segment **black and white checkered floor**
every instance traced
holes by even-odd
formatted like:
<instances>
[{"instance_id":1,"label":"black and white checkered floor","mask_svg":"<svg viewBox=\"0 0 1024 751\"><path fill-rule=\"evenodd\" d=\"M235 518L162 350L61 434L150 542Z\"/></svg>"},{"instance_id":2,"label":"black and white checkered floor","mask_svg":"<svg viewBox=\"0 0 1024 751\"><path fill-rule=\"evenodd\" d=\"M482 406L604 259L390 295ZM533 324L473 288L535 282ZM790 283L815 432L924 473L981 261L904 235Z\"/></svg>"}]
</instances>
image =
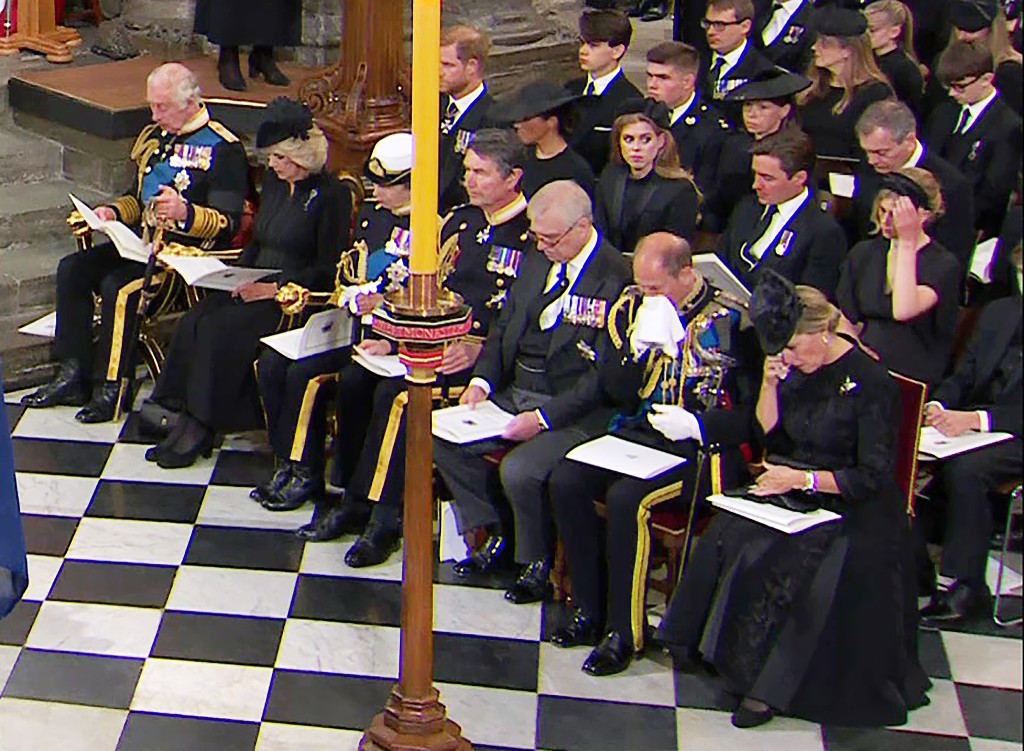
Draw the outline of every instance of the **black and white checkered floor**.
<instances>
[{"instance_id":1,"label":"black and white checkered floor","mask_svg":"<svg viewBox=\"0 0 1024 751\"><path fill-rule=\"evenodd\" d=\"M188 470L164 471L144 461L133 423L84 426L73 421L73 409L24 411L10 394L7 410L13 429L20 496L29 549L31 584L25 600L0 626L0 751L145 750L197 751L354 749L371 717L381 708L398 671L400 555L383 567L353 571L341 561L350 542L305 545L289 532L310 517L310 509L280 515L266 512L247 498L249 489L267 473L267 461L238 439ZM514 606L504 601L500 587L458 585L445 564L436 572L435 679L451 716L477 748L753 750L815 751L1014 751L1022 744L1022 631L980 624L973 632L922 633L922 657L935 682L930 706L914 712L905 728L872 731L826 728L784 717L754 731L737 731L714 703L714 690L693 677L674 673L664 656L639 660L622 676L596 679L579 671L586 649L562 651L544 642L545 632L563 616L560 606Z\"/></svg>"}]
</instances>

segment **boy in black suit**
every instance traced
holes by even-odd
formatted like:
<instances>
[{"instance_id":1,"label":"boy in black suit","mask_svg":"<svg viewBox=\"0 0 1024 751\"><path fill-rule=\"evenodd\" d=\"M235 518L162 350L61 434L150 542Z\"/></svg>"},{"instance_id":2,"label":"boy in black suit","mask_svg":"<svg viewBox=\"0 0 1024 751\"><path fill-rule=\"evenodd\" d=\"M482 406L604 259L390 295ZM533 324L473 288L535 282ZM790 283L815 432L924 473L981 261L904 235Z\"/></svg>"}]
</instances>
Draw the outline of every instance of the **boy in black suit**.
<instances>
[{"instance_id":1,"label":"boy in black suit","mask_svg":"<svg viewBox=\"0 0 1024 751\"><path fill-rule=\"evenodd\" d=\"M953 42L939 58L937 73L940 80L949 89L952 99L946 101L933 112L926 129L925 140L932 149L960 171L971 185L974 196L974 226L986 238L998 236L1014 188L1021 159L1021 118L1007 105L994 85L994 70L992 56L987 47L978 43Z\"/></svg>"},{"instance_id":2,"label":"boy in black suit","mask_svg":"<svg viewBox=\"0 0 1024 751\"><path fill-rule=\"evenodd\" d=\"M632 27L627 16L618 10L591 10L583 12L579 19L580 46L579 51L580 66L588 75L566 83L566 88L571 94L582 97L575 129L570 141L572 148L587 160L597 177L608 163L612 125L617 108L623 101L640 97L640 92L625 76L619 64L631 41Z\"/></svg>"},{"instance_id":3,"label":"boy in black suit","mask_svg":"<svg viewBox=\"0 0 1024 751\"><path fill-rule=\"evenodd\" d=\"M754 41L770 61L793 72L805 72L811 60L813 44L815 40L813 21L814 8L812 0L776 0L758 20L754 37Z\"/></svg>"},{"instance_id":4,"label":"boy in black suit","mask_svg":"<svg viewBox=\"0 0 1024 751\"><path fill-rule=\"evenodd\" d=\"M755 143L753 150L754 195L744 199L733 212L719 245L718 253L744 284L751 290L765 269L772 269L795 284L813 286L833 300L841 266L847 247L843 231L831 216L821 209L807 184L815 164L814 147L807 135L795 127L788 127Z\"/></svg>"},{"instance_id":5,"label":"boy in black suit","mask_svg":"<svg viewBox=\"0 0 1024 751\"><path fill-rule=\"evenodd\" d=\"M709 0L701 25L705 29L708 45L713 52L708 68L702 78L702 93L719 105L730 124L736 127L742 127L742 109L740 105L722 101L727 93L774 66L749 40L754 20L754 8L751 0Z\"/></svg>"}]
</instances>

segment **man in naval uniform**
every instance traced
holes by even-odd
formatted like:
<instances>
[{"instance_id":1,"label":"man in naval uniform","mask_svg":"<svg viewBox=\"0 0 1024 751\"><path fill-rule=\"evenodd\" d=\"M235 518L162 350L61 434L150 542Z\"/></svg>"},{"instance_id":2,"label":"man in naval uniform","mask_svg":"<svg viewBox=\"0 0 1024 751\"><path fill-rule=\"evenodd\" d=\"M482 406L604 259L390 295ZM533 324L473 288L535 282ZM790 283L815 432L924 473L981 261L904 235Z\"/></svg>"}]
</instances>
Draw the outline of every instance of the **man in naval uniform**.
<instances>
[{"instance_id":1,"label":"man in naval uniform","mask_svg":"<svg viewBox=\"0 0 1024 751\"><path fill-rule=\"evenodd\" d=\"M228 248L239 227L248 185L248 162L236 135L209 117L194 74L181 64L169 63L156 68L147 78L147 97L153 120L138 137L130 153L138 172L132 191L95 211L101 220L118 220L140 233L145 209L159 221L169 221L172 228L164 233L164 240L209 249ZM26 407L84 406L76 415L77 420L88 424L112 420L132 347L145 265L122 258L111 242L63 257L57 268L57 323L54 348L61 365L55 379L21 400ZM103 299L97 347L93 342L94 293ZM93 372L97 354L104 376L93 393Z\"/></svg>"},{"instance_id":2,"label":"man in naval uniform","mask_svg":"<svg viewBox=\"0 0 1024 751\"><path fill-rule=\"evenodd\" d=\"M512 131L485 129L477 132L465 158L465 185L471 203L456 208L444 218L440 234L442 252L439 273L449 289L460 294L472 310L472 334L447 346L439 372L438 397L446 401L454 389L465 386L493 320L497 317L527 255L534 252L526 213L527 203L519 188L526 152ZM332 484L346 490L340 501L320 502L314 521L299 530L300 536L313 541L333 539L352 532L360 535L344 559L353 568L383 563L396 548L400 538L405 464L405 409L408 397L404 378L378 378L354 363L341 370L337 394L337 420L339 440L335 445ZM394 346L390 341L368 340L359 348L374 354L392 354Z\"/></svg>"},{"instance_id":3,"label":"man in naval uniform","mask_svg":"<svg viewBox=\"0 0 1024 751\"><path fill-rule=\"evenodd\" d=\"M626 670L635 651L643 648L646 626L644 605L650 545L649 521L652 511L737 485L746 469L739 446L747 440L758 389L756 342L740 329L746 306L714 287L693 267L687 241L663 232L642 239L633 260L634 286L628 287L610 311L608 329L613 348L600 367L602 387L616 406L614 418L603 426L587 425L592 435L606 433L686 458L686 463L646 481L566 459L555 467L546 490L568 560L577 608L570 623L555 631L550 640L558 647L596 646L582 667L591 675L608 675ZM604 499L608 523L604 531L593 502Z\"/></svg>"}]
</instances>

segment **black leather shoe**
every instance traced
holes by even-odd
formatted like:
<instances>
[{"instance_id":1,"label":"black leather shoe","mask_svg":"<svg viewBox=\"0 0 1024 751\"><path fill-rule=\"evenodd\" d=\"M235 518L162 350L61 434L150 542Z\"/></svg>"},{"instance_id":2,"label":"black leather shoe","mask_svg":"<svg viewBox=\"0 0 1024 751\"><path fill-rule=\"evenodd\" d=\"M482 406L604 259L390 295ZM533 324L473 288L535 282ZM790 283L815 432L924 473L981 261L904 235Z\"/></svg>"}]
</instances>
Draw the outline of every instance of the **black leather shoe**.
<instances>
[{"instance_id":1,"label":"black leather shoe","mask_svg":"<svg viewBox=\"0 0 1024 751\"><path fill-rule=\"evenodd\" d=\"M271 47L255 46L249 57L249 77L254 80L262 76L268 84L274 86L289 86L292 82L278 67L273 57L273 51Z\"/></svg>"},{"instance_id":2,"label":"black leather shoe","mask_svg":"<svg viewBox=\"0 0 1024 751\"><path fill-rule=\"evenodd\" d=\"M773 710L769 707L763 710L756 710L748 707L741 703L732 714L731 722L733 726L742 729L747 729L757 727L765 724L772 720L774 716Z\"/></svg>"},{"instance_id":3,"label":"black leather shoe","mask_svg":"<svg viewBox=\"0 0 1024 751\"><path fill-rule=\"evenodd\" d=\"M261 503L270 498L282 488L287 482L290 476L292 463L288 460L284 460L269 480L250 491L249 497L256 502Z\"/></svg>"},{"instance_id":4,"label":"black leather shoe","mask_svg":"<svg viewBox=\"0 0 1024 751\"><path fill-rule=\"evenodd\" d=\"M111 421L114 417L120 392L120 383L113 381L106 381L100 388L98 393L94 396L92 400L75 415L75 419L81 423L92 424Z\"/></svg>"},{"instance_id":5,"label":"black leather shoe","mask_svg":"<svg viewBox=\"0 0 1024 751\"><path fill-rule=\"evenodd\" d=\"M642 16L642 2L638 1L637 2L633 2L621 8L622 11L626 13L628 17L634 18Z\"/></svg>"},{"instance_id":6,"label":"black leather shoe","mask_svg":"<svg viewBox=\"0 0 1024 751\"><path fill-rule=\"evenodd\" d=\"M594 649L585 661L582 667L583 671L591 675L601 677L615 674L625 671L629 666L633 658L634 649L630 639L615 631L608 631L599 645Z\"/></svg>"},{"instance_id":7,"label":"black leather shoe","mask_svg":"<svg viewBox=\"0 0 1024 751\"><path fill-rule=\"evenodd\" d=\"M324 492L323 472L315 471L308 466L299 462L292 462L288 478L278 491L261 502L263 507L271 511L287 511L297 509L310 500L314 500L322 496Z\"/></svg>"},{"instance_id":8,"label":"black leather shoe","mask_svg":"<svg viewBox=\"0 0 1024 751\"><path fill-rule=\"evenodd\" d=\"M643 22L651 22L664 19L668 13L667 3L663 2L657 2L648 7L641 15L640 20Z\"/></svg>"},{"instance_id":9,"label":"black leather shoe","mask_svg":"<svg viewBox=\"0 0 1024 751\"><path fill-rule=\"evenodd\" d=\"M935 627L939 625L961 623L987 614L991 604L991 597L987 589L981 590L971 587L961 581L956 581L949 590L936 592L927 606L920 610L921 625Z\"/></svg>"},{"instance_id":10,"label":"black leather shoe","mask_svg":"<svg viewBox=\"0 0 1024 751\"><path fill-rule=\"evenodd\" d=\"M225 89L236 91L244 91L248 88L241 72L239 60L239 51L237 46L221 47L218 62L218 77L221 84Z\"/></svg>"},{"instance_id":11,"label":"black leather shoe","mask_svg":"<svg viewBox=\"0 0 1024 751\"><path fill-rule=\"evenodd\" d=\"M364 501L354 502L343 497L340 502L323 503L318 504L312 521L296 530L295 534L304 540L315 542L334 540L348 534L360 534L365 527L372 511Z\"/></svg>"},{"instance_id":12,"label":"black leather shoe","mask_svg":"<svg viewBox=\"0 0 1024 751\"><path fill-rule=\"evenodd\" d=\"M577 646L588 646L593 647L597 645L600 639L600 628L595 620L586 616L581 610L576 609L569 624L556 630L550 638L550 642L556 646L563 648L569 648Z\"/></svg>"},{"instance_id":13,"label":"black leather shoe","mask_svg":"<svg viewBox=\"0 0 1024 751\"><path fill-rule=\"evenodd\" d=\"M32 393L25 396L21 400L21 405L33 408L44 408L56 406L82 406L90 399L82 382L80 369L75 361L70 360L62 362L55 378Z\"/></svg>"},{"instance_id":14,"label":"black leather shoe","mask_svg":"<svg viewBox=\"0 0 1024 751\"><path fill-rule=\"evenodd\" d=\"M490 535L482 546L467 558L454 564L453 569L454 573L461 577L468 577L474 574L481 574L492 573L504 567L508 561L507 545L503 536L499 535Z\"/></svg>"},{"instance_id":15,"label":"black leather shoe","mask_svg":"<svg viewBox=\"0 0 1024 751\"><path fill-rule=\"evenodd\" d=\"M371 521L363 532L345 555L345 563L349 566L355 568L361 568L382 564L398 549L401 536L400 530L392 526Z\"/></svg>"},{"instance_id":16,"label":"black leather shoe","mask_svg":"<svg viewBox=\"0 0 1024 751\"><path fill-rule=\"evenodd\" d=\"M516 604L525 604L543 601L553 589L549 581L550 565L547 560L539 560L528 563L524 566L517 580L505 593L505 599Z\"/></svg>"}]
</instances>

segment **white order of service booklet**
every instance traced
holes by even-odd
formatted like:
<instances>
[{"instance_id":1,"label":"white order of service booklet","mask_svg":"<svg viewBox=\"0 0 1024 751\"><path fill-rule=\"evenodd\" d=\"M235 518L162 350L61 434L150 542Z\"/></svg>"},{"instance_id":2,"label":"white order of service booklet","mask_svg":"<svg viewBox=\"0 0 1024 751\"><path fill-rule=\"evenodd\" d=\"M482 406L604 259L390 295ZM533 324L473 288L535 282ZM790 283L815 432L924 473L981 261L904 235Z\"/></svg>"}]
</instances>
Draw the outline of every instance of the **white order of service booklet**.
<instances>
[{"instance_id":1,"label":"white order of service booklet","mask_svg":"<svg viewBox=\"0 0 1024 751\"><path fill-rule=\"evenodd\" d=\"M472 407L468 405L458 405L432 411L432 435L457 444L465 444L501 436L507 426L514 416L490 401L483 401Z\"/></svg>"},{"instance_id":2,"label":"white order of service booklet","mask_svg":"<svg viewBox=\"0 0 1024 751\"><path fill-rule=\"evenodd\" d=\"M1012 434L1003 432L977 432L971 431L958 436L946 436L932 426L924 426L921 431L919 439L918 452L920 458L941 459L1012 439Z\"/></svg>"},{"instance_id":3,"label":"white order of service booklet","mask_svg":"<svg viewBox=\"0 0 1024 751\"><path fill-rule=\"evenodd\" d=\"M316 313L310 317L303 327L263 337L261 341L289 359L298 360L351 345L353 328L352 315L346 310L333 308Z\"/></svg>"},{"instance_id":4,"label":"white order of service booklet","mask_svg":"<svg viewBox=\"0 0 1024 751\"><path fill-rule=\"evenodd\" d=\"M684 458L611 435L606 435L577 446L567 453L566 458L641 479L651 479L686 462Z\"/></svg>"},{"instance_id":5,"label":"white order of service booklet","mask_svg":"<svg viewBox=\"0 0 1024 751\"><path fill-rule=\"evenodd\" d=\"M758 502L718 494L709 496L707 500L716 507L725 510L787 534L796 534L819 525L841 519L842 515L823 509L805 513L788 510L772 504Z\"/></svg>"}]
</instances>

